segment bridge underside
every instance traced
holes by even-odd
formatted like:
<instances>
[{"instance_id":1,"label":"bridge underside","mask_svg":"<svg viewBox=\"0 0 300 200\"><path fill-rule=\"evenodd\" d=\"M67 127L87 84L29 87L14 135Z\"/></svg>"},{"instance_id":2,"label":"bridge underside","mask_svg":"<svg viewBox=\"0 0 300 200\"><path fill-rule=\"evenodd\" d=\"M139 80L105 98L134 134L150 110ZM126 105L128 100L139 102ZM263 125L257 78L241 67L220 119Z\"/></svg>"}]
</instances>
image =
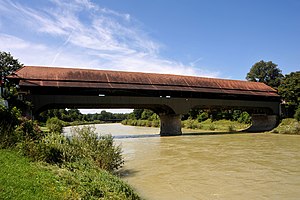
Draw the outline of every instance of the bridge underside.
<instances>
[{"instance_id":1,"label":"bridge underside","mask_svg":"<svg viewBox=\"0 0 300 200\"><path fill-rule=\"evenodd\" d=\"M279 102L271 102L252 100L215 99L201 98L187 98L157 97L124 96L102 96L62 95L36 95L33 94L27 95L27 99L31 101L34 105L33 112L36 114L44 110L54 108L134 108L144 108L151 109L160 116L161 122L161 130L160 134L163 136L170 135L182 135L180 118L182 114L187 114L189 110L195 107L206 108L233 108L245 110L252 114L253 123L251 127L248 131L253 132L267 131L273 129L277 124L277 117L279 114Z\"/></svg>"}]
</instances>

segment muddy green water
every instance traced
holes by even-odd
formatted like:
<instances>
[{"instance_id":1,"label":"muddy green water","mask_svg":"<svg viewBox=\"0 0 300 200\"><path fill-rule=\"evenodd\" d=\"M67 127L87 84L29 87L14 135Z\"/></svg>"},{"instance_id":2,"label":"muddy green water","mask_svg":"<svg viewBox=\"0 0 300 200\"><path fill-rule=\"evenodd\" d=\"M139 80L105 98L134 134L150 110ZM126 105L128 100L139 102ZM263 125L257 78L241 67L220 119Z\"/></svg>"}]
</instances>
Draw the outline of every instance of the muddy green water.
<instances>
[{"instance_id":1,"label":"muddy green water","mask_svg":"<svg viewBox=\"0 0 300 200\"><path fill-rule=\"evenodd\" d=\"M157 200L182 199L186 200L199 199L300 199L300 136L265 134L250 134L194 135L186 135L174 137L158 137L159 129L153 128L124 126L119 124L106 124L102 125L96 125L97 133L104 134L110 133L116 137L116 142L122 146L125 160L125 165L120 172L124 180L134 187L139 194L144 198L150 200Z\"/></svg>"}]
</instances>

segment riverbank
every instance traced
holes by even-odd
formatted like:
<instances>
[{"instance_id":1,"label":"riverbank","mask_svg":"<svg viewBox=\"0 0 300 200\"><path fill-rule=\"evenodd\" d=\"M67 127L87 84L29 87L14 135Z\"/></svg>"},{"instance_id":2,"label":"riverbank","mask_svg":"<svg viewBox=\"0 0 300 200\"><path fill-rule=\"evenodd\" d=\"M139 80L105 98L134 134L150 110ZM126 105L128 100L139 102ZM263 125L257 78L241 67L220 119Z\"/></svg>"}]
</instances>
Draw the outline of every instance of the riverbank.
<instances>
[{"instance_id":1,"label":"riverbank","mask_svg":"<svg viewBox=\"0 0 300 200\"><path fill-rule=\"evenodd\" d=\"M66 168L62 168L55 165L47 164L43 162L33 162L28 158L21 155L15 150L0 149L0 172L1 176L0 183L0 199L43 199L47 200L54 199L78 199L85 198L118 199L139 199L138 195L123 181L119 178L103 170L92 168L76 169L76 171L71 171Z\"/></svg>"},{"instance_id":2,"label":"riverbank","mask_svg":"<svg viewBox=\"0 0 300 200\"><path fill-rule=\"evenodd\" d=\"M68 122L60 120L61 122L61 126L64 127L74 126L85 125L103 124L108 123L112 123L110 122L106 122L98 120L90 121L78 121ZM39 122L39 126L40 126L42 131L44 132L48 132L51 131L47 127L46 123L43 123Z\"/></svg>"},{"instance_id":3,"label":"riverbank","mask_svg":"<svg viewBox=\"0 0 300 200\"><path fill-rule=\"evenodd\" d=\"M182 124L182 128L188 129L199 130L210 131L233 132L240 131L245 129L249 127L251 124L240 123L236 121L225 120L221 120L213 121L210 119L208 119L202 122L197 121L199 120L188 119L181 122ZM277 127L269 132L269 133L280 134L287 134L300 135L300 122L295 119L291 118L286 118L288 119L283 119ZM121 122L124 125L136 126L149 127L159 127L160 125L160 121L158 120L152 120L154 121L146 120L138 120L128 119Z\"/></svg>"},{"instance_id":4,"label":"riverbank","mask_svg":"<svg viewBox=\"0 0 300 200\"><path fill-rule=\"evenodd\" d=\"M245 129L250 126L250 124L240 123L236 121L224 120L213 121L210 119L204 120L206 121L200 122L195 119L196 120L190 119L188 119L181 122L182 124L182 128L189 129L203 130L216 131L226 131L230 132L239 131ZM153 121L147 120L140 120L126 119L128 120L123 120L121 123L124 125L138 126L151 127L159 127L160 125L160 121L158 120L151 120Z\"/></svg>"},{"instance_id":5,"label":"riverbank","mask_svg":"<svg viewBox=\"0 0 300 200\"><path fill-rule=\"evenodd\" d=\"M285 134L300 135L300 122L295 119L291 118L286 118L288 119L283 119L279 125L274 129L271 131L270 132L270 133L279 134Z\"/></svg>"},{"instance_id":6,"label":"riverbank","mask_svg":"<svg viewBox=\"0 0 300 200\"><path fill-rule=\"evenodd\" d=\"M10 129L12 120L8 120L1 124L0 151L0 199L106 199L140 199L133 189L114 174L116 170L123 166L124 160L122 156L121 146L115 145L113 137L109 135L99 137L92 126L74 127L72 139L70 140L61 134L62 125L60 120L56 118L50 120L47 124L49 131L42 132L36 122L23 118L18 118L13 128Z\"/></svg>"}]
</instances>

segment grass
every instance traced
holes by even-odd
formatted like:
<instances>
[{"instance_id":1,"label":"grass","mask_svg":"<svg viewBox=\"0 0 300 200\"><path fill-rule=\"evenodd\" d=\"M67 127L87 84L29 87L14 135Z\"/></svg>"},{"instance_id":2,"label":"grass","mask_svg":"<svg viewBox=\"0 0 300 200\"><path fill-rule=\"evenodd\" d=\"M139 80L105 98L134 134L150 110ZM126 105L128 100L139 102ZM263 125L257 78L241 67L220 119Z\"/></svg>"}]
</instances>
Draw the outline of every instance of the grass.
<instances>
[{"instance_id":1,"label":"grass","mask_svg":"<svg viewBox=\"0 0 300 200\"><path fill-rule=\"evenodd\" d=\"M280 124L276 128L269 132L272 132L270 133L285 134L299 134L300 136L300 122L295 119L291 118L286 118L288 119L283 119Z\"/></svg>"},{"instance_id":2,"label":"grass","mask_svg":"<svg viewBox=\"0 0 300 200\"><path fill-rule=\"evenodd\" d=\"M140 120L132 119L126 119L121 122L124 125L136 126L151 127L159 127L160 125L160 121L158 120L144 120L138 119Z\"/></svg>"},{"instance_id":3,"label":"grass","mask_svg":"<svg viewBox=\"0 0 300 200\"><path fill-rule=\"evenodd\" d=\"M240 130L242 130L250 126L249 124L240 123L236 121L225 120L211 121L211 119L201 122L199 122L196 120L189 119L187 120L182 121L182 128L191 129L203 130L216 131L221 131L234 132ZM123 120L122 123L123 125L140 126L154 127L158 127L161 125L160 124L159 120L155 120L151 121L147 120L140 120L126 119L128 120Z\"/></svg>"},{"instance_id":4,"label":"grass","mask_svg":"<svg viewBox=\"0 0 300 200\"><path fill-rule=\"evenodd\" d=\"M0 182L0 199L40 199L63 199L62 196L64 187L58 182L58 178L55 174L38 163L34 163L30 162L27 158L20 156L17 152L10 150L0 150L0 173L1 177Z\"/></svg>"},{"instance_id":5,"label":"grass","mask_svg":"<svg viewBox=\"0 0 300 200\"><path fill-rule=\"evenodd\" d=\"M54 199L118 199L139 199L138 195L125 183L117 177L106 171L91 167L79 168L76 171L68 170L68 167L62 168L54 165L50 165L40 162L32 162L27 158L22 156L13 150L8 150L0 149L0 199L6 200L11 199L28 199L32 200L39 199L47 200ZM72 165L77 165L82 166L82 163L72 163Z\"/></svg>"},{"instance_id":6,"label":"grass","mask_svg":"<svg viewBox=\"0 0 300 200\"><path fill-rule=\"evenodd\" d=\"M190 119L182 121L182 126L183 128L192 129L206 130L213 131L221 131L232 132L242 130L250 126L249 124L240 123L236 121L224 120L213 121L210 119L208 119L202 122L198 122L197 120L193 120Z\"/></svg>"}]
</instances>

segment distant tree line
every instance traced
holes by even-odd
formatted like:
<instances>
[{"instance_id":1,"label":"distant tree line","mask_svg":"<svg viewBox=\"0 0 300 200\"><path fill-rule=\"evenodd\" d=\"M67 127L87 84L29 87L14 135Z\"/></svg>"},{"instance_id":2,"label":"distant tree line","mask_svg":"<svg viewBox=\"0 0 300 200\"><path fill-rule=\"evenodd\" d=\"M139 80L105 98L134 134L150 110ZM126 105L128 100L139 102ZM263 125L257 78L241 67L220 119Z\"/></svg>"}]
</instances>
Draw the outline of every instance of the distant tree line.
<instances>
[{"instance_id":1,"label":"distant tree line","mask_svg":"<svg viewBox=\"0 0 300 200\"><path fill-rule=\"evenodd\" d=\"M114 113L108 112L104 110L99 113L91 114L83 114L77 109L50 109L39 114L38 119L41 122L45 122L49 119L54 117L66 122L81 121L85 121L89 122L96 121L121 121L127 118L128 114L118 113Z\"/></svg>"},{"instance_id":2,"label":"distant tree line","mask_svg":"<svg viewBox=\"0 0 300 200\"><path fill-rule=\"evenodd\" d=\"M247 112L239 110L233 110L235 109L230 110L226 109L225 110L211 109L204 109L194 108L196 109L191 109L189 113L185 115L182 116L182 120L188 120L186 119L197 120L198 122L202 122L208 119L210 119L213 121L220 120L224 119L233 121L237 121L241 123L249 123L251 122L251 118L249 114ZM145 120L152 121L159 120L159 116L157 114L150 110L146 109L134 109L133 112L128 115L127 119L134 120Z\"/></svg>"}]
</instances>

